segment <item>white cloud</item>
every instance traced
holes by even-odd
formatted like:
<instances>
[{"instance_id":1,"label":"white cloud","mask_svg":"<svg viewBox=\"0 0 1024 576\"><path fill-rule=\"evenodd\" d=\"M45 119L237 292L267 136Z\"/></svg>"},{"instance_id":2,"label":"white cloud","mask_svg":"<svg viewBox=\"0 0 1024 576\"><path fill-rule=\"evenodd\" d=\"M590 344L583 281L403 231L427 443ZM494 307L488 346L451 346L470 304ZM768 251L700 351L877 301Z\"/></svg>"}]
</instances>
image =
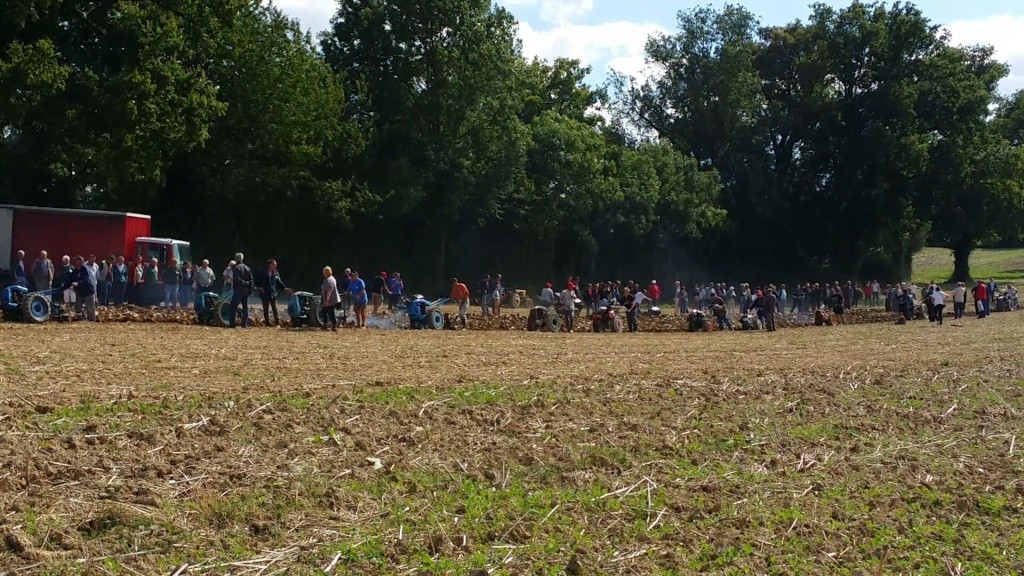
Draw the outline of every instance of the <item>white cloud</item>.
<instances>
[{"instance_id":1,"label":"white cloud","mask_svg":"<svg viewBox=\"0 0 1024 576\"><path fill-rule=\"evenodd\" d=\"M1014 15L1004 14L978 19L965 19L952 22L946 26L951 35L953 43L964 45L992 45L995 49L995 57L1011 65L1010 75L1000 84L1003 92L1010 93L1024 88L1024 26L1024 15Z\"/></svg>"},{"instance_id":2,"label":"white cloud","mask_svg":"<svg viewBox=\"0 0 1024 576\"><path fill-rule=\"evenodd\" d=\"M588 14L593 10L594 0L498 0L503 5L510 8L524 6L537 7L541 20L555 24L566 24Z\"/></svg>"},{"instance_id":3,"label":"white cloud","mask_svg":"<svg viewBox=\"0 0 1024 576\"><path fill-rule=\"evenodd\" d=\"M314 35L329 28L330 22L337 8L337 0L274 0L272 3L279 8L290 17L299 20L304 29L310 29ZM260 0L264 4L269 4L272 2L266 0Z\"/></svg>"},{"instance_id":4,"label":"white cloud","mask_svg":"<svg viewBox=\"0 0 1024 576\"><path fill-rule=\"evenodd\" d=\"M644 57L644 47L649 35L666 32L660 25L625 21L607 22L593 25L565 24L542 30L534 29L529 23L520 21L519 35L522 40L525 55L550 60L559 57L576 59L593 68L593 75L602 80L611 69L632 76L642 76L645 68Z\"/></svg>"}]
</instances>

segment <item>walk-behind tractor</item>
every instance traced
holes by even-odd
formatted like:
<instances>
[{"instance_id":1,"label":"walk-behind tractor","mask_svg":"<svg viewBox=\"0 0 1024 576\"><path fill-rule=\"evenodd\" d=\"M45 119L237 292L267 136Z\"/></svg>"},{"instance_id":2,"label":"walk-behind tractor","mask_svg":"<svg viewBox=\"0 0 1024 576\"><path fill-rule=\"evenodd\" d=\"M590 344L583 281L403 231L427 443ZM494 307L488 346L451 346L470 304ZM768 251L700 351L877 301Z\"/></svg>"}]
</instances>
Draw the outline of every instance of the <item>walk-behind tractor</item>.
<instances>
[{"instance_id":1,"label":"walk-behind tractor","mask_svg":"<svg viewBox=\"0 0 1024 576\"><path fill-rule=\"evenodd\" d=\"M197 293L194 302L194 307L198 321L201 325L227 327L231 326L231 300L234 292L228 291L222 294L211 292ZM236 310L236 322L240 313Z\"/></svg>"},{"instance_id":2,"label":"walk-behind tractor","mask_svg":"<svg viewBox=\"0 0 1024 576\"><path fill-rule=\"evenodd\" d=\"M610 306L603 306L598 308L592 316L592 326L593 332L598 333L609 331L618 333L622 332L623 326L621 318L614 308Z\"/></svg>"},{"instance_id":3,"label":"walk-behind tractor","mask_svg":"<svg viewBox=\"0 0 1024 576\"><path fill-rule=\"evenodd\" d=\"M710 325L708 321L708 318L705 312L701 310L694 309L689 312L687 316L687 328L689 332L702 332L708 330Z\"/></svg>"},{"instance_id":4,"label":"walk-behind tractor","mask_svg":"<svg viewBox=\"0 0 1024 576\"><path fill-rule=\"evenodd\" d=\"M535 306L530 311L527 320L526 327L527 331L538 331L559 332L561 327L561 319L554 307Z\"/></svg>"},{"instance_id":5,"label":"walk-behind tractor","mask_svg":"<svg viewBox=\"0 0 1024 576\"><path fill-rule=\"evenodd\" d=\"M320 305L321 301L320 297L308 292L295 292L290 296L287 310L290 320L292 326L297 328L306 326L316 328L321 327L328 323L326 312Z\"/></svg>"},{"instance_id":6,"label":"walk-behind tractor","mask_svg":"<svg viewBox=\"0 0 1024 576\"><path fill-rule=\"evenodd\" d=\"M0 308L4 320L14 322L43 323L52 318L56 320L70 320L70 314L59 303L51 299L53 295L60 293L59 289L37 292L30 292L27 288L17 285L13 285L5 288L0 296Z\"/></svg>"},{"instance_id":7,"label":"walk-behind tractor","mask_svg":"<svg viewBox=\"0 0 1024 576\"><path fill-rule=\"evenodd\" d=\"M450 321L440 309L442 305L450 301L450 298L443 298L432 302L428 301L420 294L416 294L413 298L407 305L407 311L409 318L409 323L410 329L426 329L441 330L446 328L446 325L450 325Z\"/></svg>"}]
</instances>

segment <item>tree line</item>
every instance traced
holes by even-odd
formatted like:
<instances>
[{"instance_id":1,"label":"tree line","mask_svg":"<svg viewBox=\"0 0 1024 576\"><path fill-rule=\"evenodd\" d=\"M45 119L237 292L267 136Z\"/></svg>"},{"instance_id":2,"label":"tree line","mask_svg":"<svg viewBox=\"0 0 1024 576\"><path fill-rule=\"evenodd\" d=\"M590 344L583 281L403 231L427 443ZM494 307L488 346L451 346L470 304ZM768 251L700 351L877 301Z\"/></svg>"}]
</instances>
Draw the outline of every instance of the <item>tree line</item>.
<instances>
[{"instance_id":1,"label":"tree line","mask_svg":"<svg viewBox=\"0 0 1024 576\"><path fill-rule=\"evenodd\" d=\"M665 279L904 278L913 253L927 244L946 246L956 254L956 280L968 277L967 257L976 246L1021 241L1024 210L1024 96L1000 96L997 85L1009 72L988 46L958 47L914 5L854 3L843 9L814 5L807 21L767 27L740 5L680 11L676 31L648 39L649 77L615 77L602 88L586 84L589 69L570 59L543 61L523 57L514 15L486 0L347 0L339 5L330 27L315 39L274 6L243 0L105 1L17 0L0 14L0 202L151 212L156 232L192 240L196 254L228 256L236 251L281 259L287 268L311 276L323 265L397 269L420 286L441 287L448 276L501 272L515 284L574 275L596 278L650 275Z\"/></svg>"}]
</instances>

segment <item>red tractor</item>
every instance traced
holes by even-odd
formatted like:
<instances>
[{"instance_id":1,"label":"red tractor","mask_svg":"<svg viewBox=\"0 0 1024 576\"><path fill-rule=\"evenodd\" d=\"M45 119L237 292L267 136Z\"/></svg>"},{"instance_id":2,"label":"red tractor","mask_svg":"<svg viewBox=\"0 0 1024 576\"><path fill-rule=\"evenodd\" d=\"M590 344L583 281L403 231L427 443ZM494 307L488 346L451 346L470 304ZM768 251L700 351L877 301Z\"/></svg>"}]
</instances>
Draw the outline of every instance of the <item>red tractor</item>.
<instances>
[{"instance_id":1,"label":"red tractor","mask_svg":"<svg viewBox=\"0 0 1024 576\"><path fill-rule=\"evenodd\" d=\"M596 310L591 319L594 333L599 333L609 331L618 333L623 331L623 326L622 319L613 307L609 306L602 306Z\"/></svg>"}]
</instances>

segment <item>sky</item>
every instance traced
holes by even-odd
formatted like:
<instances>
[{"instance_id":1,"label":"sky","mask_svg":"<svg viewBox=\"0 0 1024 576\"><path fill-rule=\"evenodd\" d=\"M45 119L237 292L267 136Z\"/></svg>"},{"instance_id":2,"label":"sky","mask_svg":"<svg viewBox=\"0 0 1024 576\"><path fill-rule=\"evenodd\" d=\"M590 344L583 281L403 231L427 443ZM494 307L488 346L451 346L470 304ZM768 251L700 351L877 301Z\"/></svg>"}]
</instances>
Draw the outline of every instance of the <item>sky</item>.
<instances>
[{"instance_id":1,"label":"sky","mask_svg":"<svg viewBox=\"0 0 1024 576\"><path fill-rule=\"evenodd\" d=\"M643 47L648 35L674 31L678 11L709 4L719 7L725 2L704 0L496 0L518 18L524 54L548 59L567 57L578 59L594 69L588 81L601 84L612 70L638 76L644 69ZM991 44L996 50L996 57L1012 66L1010 76L1000 85L1004 94L1024 89L1024 0L918 0L916 4L928 18L947 29L956 44ZM808 18L810 1L786 0L733 0L759 16L763 25L775 25ZM275 0L275 4L315 34L327 27L338 0ZM841 7L849 5L851 0L824 0L825 4Z\"/></svg>"}]
</instances>

